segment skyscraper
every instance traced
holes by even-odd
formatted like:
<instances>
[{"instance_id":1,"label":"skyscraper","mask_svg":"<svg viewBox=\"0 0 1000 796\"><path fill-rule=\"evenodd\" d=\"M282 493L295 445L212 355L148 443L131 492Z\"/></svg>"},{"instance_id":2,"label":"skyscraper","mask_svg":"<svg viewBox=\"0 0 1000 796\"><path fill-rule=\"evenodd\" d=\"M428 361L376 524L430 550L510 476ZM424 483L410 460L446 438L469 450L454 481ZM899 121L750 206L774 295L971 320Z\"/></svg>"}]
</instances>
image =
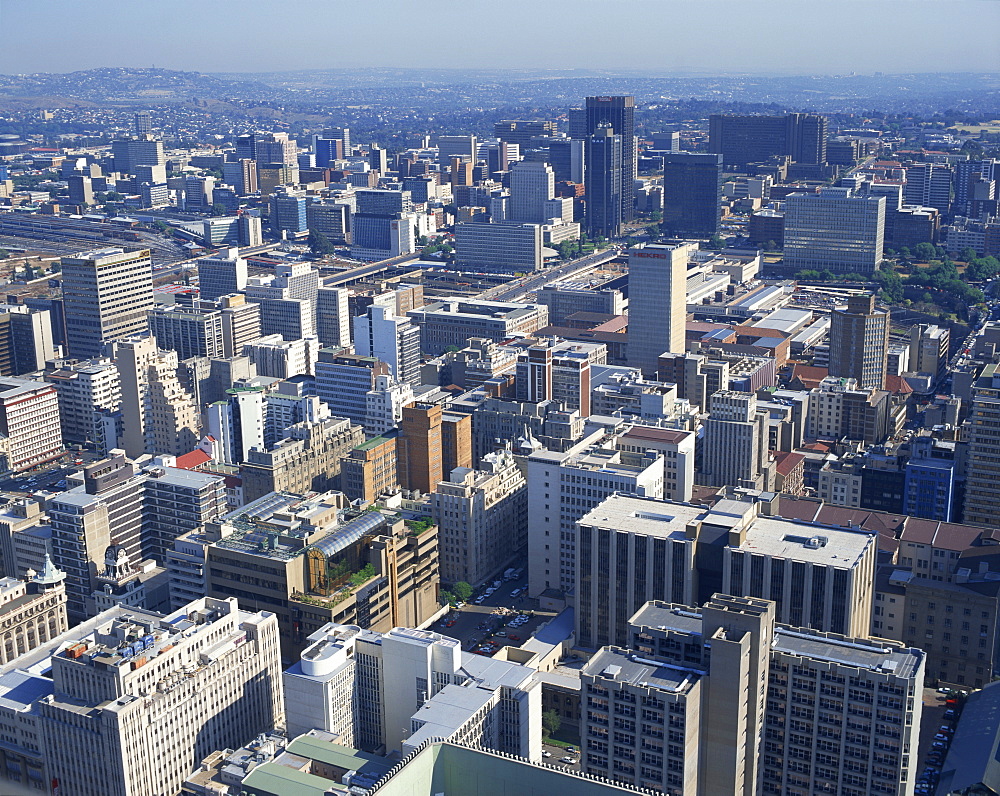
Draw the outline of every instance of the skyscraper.
<instances>
[{"instance_id":1,"label":"skyscraper","mask_svg":"<svg viewBox=\"0 0 1000 796\"><path fill-rule=\"evenodd\" d=\"M994 527L997 521L997 508L1000 503L1000 468L997 464L1000 459L1000 438L997 434L997 429L1000 425L1000 376L997 363L989 363L973 386L973 399L970 413L965 425L968 441L965 494L963 509L963 522Z\"/></svg>"},{"instance_id":2,"label":"skyscraper","mask_svg":"<svg viewBox=\"0 0 1000 796\"><path fill-rule=\"evenodd\" d=\"M709 237L719 232L721 215L722 189L722 156L718 154L678 152L663 154L663 224L669 235L699 237Z\"/></svg>"},{"instance_id":3,"label":"skyscraper","mask_svg":"<svg viewBox=\"0 0 1000 796\"><path fill-rule=\"evenodd\" d=\"M847 309L835 310L831 315L829 376L854 378L861 389L884 389L885 381L890 325L890 311L875 309L875 296L870 294L849 297Z\"/></svg>"},{"instance_id":4,"label":"skyscraper","mask_svg":"<svg viewBox=\"0 0 1000 796\"><path fill-rule=\"evenodd\" d=\"M548 163L540 162L521 161L513 164L510 170L510 201L507 221L541 223L546 221L546 202L554 197L555 179L553 169Z\"/></svg>"},{"instance_id":5,"label":"skyscraper","mask_svg":"<svg viewBox=\"0 0 1000 796\"><path fill-rule=\"evenodd\" d=\"M585 171L586 201L586 227L589 234L596 237L617 237L621 235L624 221L623 210L624 201L623 196L625 178L622 137L614 133L611 123L606 123L586 139Z\"/></svg>"},{"instance_id":6,"label":"skyscraper","mask_svg":"<svg viewBox=\"0 0 1000 796\"><path fill-rule=\"evenodd\" d=\"M143 333L148 329L147 311L153 307L152 272L150 252L147 248L128 252L117 247L61 258L63 296L69 351L74 358L84 359L100 356L106 342L121 340Z\"/></svg>"},{"instance_id":7,"label":"skyscraper","mask_svg":"<svg viewBox=\"0 0 1000 796\"><path fill-rule=\"evenodd\" d=\"M629 250L629 277L630 297L627 359L630 366L639 368L646 374L655 377L659 355L665 353L685 353L686 287L688 260L698 244L674 242L666 244L647 244Z\"/></svg>"},{"instance_id":8,"label":"skyscraper","mask_svg":"<svg viewBox=\"0 0 1000 796\"><path fill-rule=\"evenodd\" d=\"M605 125L610 124L614 134L620 136L621 144L621 218L624 223L634 218L636 163L636 149L634 115L634 96L597 96L586 98L585 113L587 135L594 136Z\"/></svg>"},{"instance_id":9,"label":"skyscraper","mask_svg":"<svg viewBox=\"0 0 1000 796\"><path fill-rule=\"evenodd\" d=\"M824 116L794 113L782 116L748 115L711 115L709 120L710 152L722 154L727 167L745 167L748 163L763 162L776 155L788 155L795 162L820 165L826 163L827 120Z\"/></svg>"},{"instance_id":10,"label":"skyscraper","mask_svg":"<svg viewBox=\"0 0 1000 796\"><path fill-rule=\"evenodd\" d=\"M886 206L886 196L857 195L852 188L826 187L818 193L793 193L787 197L784 226L784 264L791 269L828 270L836 274L872 274L882 262Z\"/></svg>"},{"instance_id":11,"label":"skyscraper","mask_svg":"<svg viewBox=\"0 0 1000 796\"><path fill-rule=\"evenodd\" d=\"M368 308L368 313L354 318L354 338L356 354L363 357L375 357L389 365L392 375L399 381L415 385L420 383L420 329L408 319L395 316L384 307L373 305Z\"/></svg>"},{"instance_id":12,"label":"skyscraper","mask_svg":"<svg viewBox=\"0 0 1000 796\"><path fill-rule=\"evenodd\" d=\"M756 411L756 396L752 393L719 390L710 397L710 414L705 423L702 458L701 475L696 477L698 483L715 486L739 486L768 489L769 485L762 481L768 455L767 427L763 415Z\"/></svg>"},{"instance_id":13,"label":"skyscraper","mask_svg":"<svg viewBox=\"0 0 1000 796\"><path fill-rule=\"evenodd\" d=\"M246 260L240 257L238 249L233 248L219 252L215 257L202 258L197 261L199 298L214 301L223 296L244 290L247 284L248 272Z\"/></svg>"}]
</instances>

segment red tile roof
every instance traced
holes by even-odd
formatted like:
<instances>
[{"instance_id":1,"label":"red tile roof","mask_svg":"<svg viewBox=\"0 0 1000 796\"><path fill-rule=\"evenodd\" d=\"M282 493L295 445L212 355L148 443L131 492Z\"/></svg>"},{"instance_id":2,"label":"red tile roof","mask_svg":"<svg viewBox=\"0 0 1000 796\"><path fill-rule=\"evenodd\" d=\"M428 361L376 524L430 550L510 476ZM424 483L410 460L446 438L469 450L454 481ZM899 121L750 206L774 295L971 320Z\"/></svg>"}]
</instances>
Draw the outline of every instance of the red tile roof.
<instances>
[{"instance_id":1,"label":"red tile roof","mask_svg":"<svg viewBox=\"0 0 1000 796\"><path fill-rule=\"evenodd\" d=\"M197 449L186 454L176 457L176 467L183 469L194 469L203 464L211 460L211 456L202 450Z\"/></svg>"},{"instance_id":2,"label":"red tile roof","mask_svg":"<svg viewBox=\"0 0 1000 796\"><path fill-rule=\"evenodd\" d=\"M799 453L780 451L773 452L775 463L775 468L777 473L783 476L787 476L791 472L804 461L805 456Z\"/></svg>"}]
</instances>

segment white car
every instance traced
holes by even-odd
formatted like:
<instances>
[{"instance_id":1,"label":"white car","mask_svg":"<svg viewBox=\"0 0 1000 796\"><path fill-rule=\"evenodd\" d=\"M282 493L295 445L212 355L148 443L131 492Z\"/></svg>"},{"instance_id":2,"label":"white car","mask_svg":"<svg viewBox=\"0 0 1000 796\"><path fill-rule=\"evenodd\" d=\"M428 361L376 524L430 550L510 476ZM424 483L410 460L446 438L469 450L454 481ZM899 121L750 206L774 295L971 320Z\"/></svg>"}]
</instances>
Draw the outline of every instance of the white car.
<instances>
[{"instance_id":1,"label":"white car","mask_svg":"<svg viewBox=\"0 0 1000 796\"><path fill-rule=\"evenodd\" d=\"M548 758L552 757L552 753L546 750L543 750L541 754L543 758Z\"/></svg>"}]
</instances>

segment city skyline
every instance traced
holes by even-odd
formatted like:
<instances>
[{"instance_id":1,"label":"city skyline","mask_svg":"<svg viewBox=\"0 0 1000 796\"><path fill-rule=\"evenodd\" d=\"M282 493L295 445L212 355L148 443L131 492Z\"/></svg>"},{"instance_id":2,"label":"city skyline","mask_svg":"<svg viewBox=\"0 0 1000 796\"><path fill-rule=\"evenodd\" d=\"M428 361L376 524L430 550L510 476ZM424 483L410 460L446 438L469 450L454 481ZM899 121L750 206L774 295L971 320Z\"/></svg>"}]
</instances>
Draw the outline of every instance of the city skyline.
<instances>
[{"instance_id":1,"label":"city skyline","mask_svg":"<svg viewBox=\"0 0 1000 796\"><path fill-rule=\"evenodd\" d=\"M240 15L232 15L227 7L172 0L169 4L88 7L86 15L68 0L50 0L36 4L8 3L0 7L0 26L4 31L4 51L0 56L0 73L67 72L97 67L142 65L212 72L250 72L349 67L403 67L415 64L407 43L441 34L439 19L449 19L447 46L422 49L421 65L430 68L574 68L667 70L674 73L817 74L995 71L1000 63L1000 49L990 31L1000 26L1000 4L988 0L959 0L942 5L928 1L865 3L859 1L801 3L783 0L749 6L728 0L703 10L674 3L629 3L643 32L656 31L671 46L638 49L630 45L636 26L605 26L601 6L557 0L541 5L515 0L504 8L508 20L524 14L530 21L490 57L483 43L475 7L447 0L432 14L412 13L411 7L393 0L372 6L358 19L343 15L334 3L300 0L290 21L286 9L254 0L240 5ZM38 47L38 31L71 14L74 24L60 27L60 48ZM272 37L275 24L298 20L326 23L301 25L287 48L276 47ZM199 22L185 29L182 42L172 36L150 41L148 30L186 18ZM217 47L219 29L247 45L235 50ZM117 41L113 50L89 46L113 27ZM838 47L816 48L809 30L819 30ZM372 48L366 32L380 29L379 46ZM844 12L845 5L863 7L864 17ZM768 35L766 49L749 31ZM336 48L330 45L329 33L338 31Z\"/></svg>"}]
</instances>

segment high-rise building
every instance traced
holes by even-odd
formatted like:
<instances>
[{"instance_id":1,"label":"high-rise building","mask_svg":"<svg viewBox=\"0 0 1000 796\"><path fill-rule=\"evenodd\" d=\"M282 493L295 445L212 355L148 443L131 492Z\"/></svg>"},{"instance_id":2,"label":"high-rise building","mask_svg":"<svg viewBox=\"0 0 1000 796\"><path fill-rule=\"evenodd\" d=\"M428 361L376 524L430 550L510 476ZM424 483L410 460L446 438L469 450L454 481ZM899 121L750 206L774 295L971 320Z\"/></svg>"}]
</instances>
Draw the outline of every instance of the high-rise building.
<instances>
[{"instance_id":1,"label":"high-rise building","mask_svg":"<svg viewBox=\"0 0 1000 796\"><path fill-rule=\"evenodd\" d=\"M149 139L127 139L112 141L112 152L114 159L114 169L119 172L130 174L135 174L136 166L143 165L163 166L166 162L163 145L161 141Z\"/></svg>"},{"instance_id":2,"label":"high-rise building","mask_svg":"<svg viewBox=\"0 0 1000 796\"><path fill-rule=\"evenodd\" d=\"M315 367L316 392L319 398L330 407L334 415L347 418L357 425L365 424L367 415L367 394L374 389L377 377L391 374L388 364L373 356L356 356L347 349L325 348L320 350Z\"/></svg>"},{"instance_id":3,"label":"high-rise building","mask_svg":"<svg viewBox=\"0 0 1000 796\"><path fill-rule=\"evenodd\" d=\"M273 233L278 234L287 233L298 235L308 231L306 208L306 197L286 189L279 188L270 198L270 226Z\"/></svg>"},{"instance_id":4,"label":"high-rise building","mask_svg":"<svg viewBox=\"0 0 1000 796\"><path fill-rule=\"evenodd\" d=\"M911 793L918 769L912 751L920 729L925 658L923 652L891 641L809 630L777 621L774 602L716 593L700 607L668 601L647 602L629 621L630 639L626 645L603 647L580 672L586 720L581 753L585 772L669 794L841 793L854 795ZM629 721L634 709L637 732L615 728L614 722ZM840 743L829 740L837 725L843 727ZM803 712L811 703L819 708L808 721Z\"/></svg>"},{"instance_id":5,"label":"high-rise building","mask_svg":"<svg viewBox=\"0 0 1000 796\"><path fill-rule=\"evenodd\" d=\"M940 164L924 163L906 167L906 182L904 188L904 204L937 208L943 215L950 212L953 173L950 167Z\"/></svg>"},{"instance_id":6,"label":"high-rise building","mask_svg":"<svg viewBox=\"0 0 1000 796\"><path fill-rule=\"evenodd\" d=\"M23 304L0 305L0 375L6 376L26 374L41 370L54 355L51 314L49 310L31 308Z\"/></svg>"},{"instance_id":7,"label":"high-rise building","mask_svg":"<svg viewBox=\"0 0 1000 796\"><path fill-rule=\"evenodd\" d=\"M218 443L219 459L226 464L239 464L244 461L249 450L254 447L265 447L266 397L262 388L254 386L240 386L228 389L226 400L211 403L206 411L207 424L205 429Z\"/></svg>"},{"instance_id":8,"label":"high-rise building","mask_svg":"<svg viewBox=\"0 0 1000 796\"><path fill-rule=\"evenodd\" d=\"M153 307L152 268L149 249L128 252L122 249L104 249L61 259L62 284L67 338L70 355L82 359L102 356L106 342L120 341L148 330L148 311Z\"/></svg>"},{"instance_id":9,"label":"high-rise building","mask_svg":"<svg viewBox=\"0 0 1000 796\"><path fill-rule=\"evenodd\" d=\"M620 185L620 220L624 223L632 220L634 216L635 194L634 182L637 175L636 146L634 115L635 99L631 96L595 96L585 98L585 112L586 136L601 136L601 131L609 126L613 135L619 136L621 172ZM613 166L608 167L617 159L604 153L604 167L593 173L615 170ZM588 170L586 174L585 183L590 181L592 173ZM591 156L591 146L585 158L589 161ZM613 194L613 190L604 194Z\"/></svg>"},{"instance_id":10,"label":"high-rise building","mask_svg":"<svg viewBox=\"0 0 1000 796\"><path fill-rule=\"evenodd\" d=\"M101 412L114 412L119 409L121 398L119 372L113 361L106 359L96 359L47 370L44 379L55 388L58 394L59 410L63 441L67 444L80 444L99 441L99 416Z\"/></svg>"},{"instance_id":11,"label":"high-rise building","mask_svg":"<svg viewBox=\"0 0 1000 796\"><path fill-rule=\"evenodd\" d=\"M580 518L577 524L576 642L585 648L627 644L628 618L649 599L681 600L695 605L718 590L738 596L773 599L777 618L791 625L853 636L868 636L870 626L877 548L874 536L863 530L807 524L759 514L757 505L746 501L722 500L710 509L615 493Z\"/></svg>"},{"instance_id":12,"label":"high-rise building","mask_svg":"<svg viewBox=\"0 0 1000 796\"><path fill-rule=\"evenodd\" d=\"M570 182L583 185L585 177L585 161L586 145L584 140L573 138L552 138L548 143L549 155L549 162L554 172L556 183Z\"/></svg>"},{"instance_id":13,"label":"high-rise building","mask_svg":"<svg viewBox=\"0 0 1000 796\"><path fill-rule=\"evenodd\" d=\"M69 198L71 203L83 205L90 205L94 203L94 194L91 177L82 175L71 175L67 177L69 193Z\"/></svg>"},{"instance_id":14,"label":"high-rise building","mask_svg":"<svg viewBox=\"0 0 1000 796\"><path fill-rule=\"evenodd\" d=\"M442 405L420 402L415 402L403 408L397 444L398 452L398 473L400 485L406 490L418 490L424 493L432 492L436 486L443 478L445 473L442 436L443 410Z\"/></svg>"},{"instance_id":15,"label":"high-rise building","mask_svg":"<svg viewBox=\"0 0 1000 796\"><path fill-rule=\"evenodd\" d=\"M536 596L550 589L567 595L572 593L576 585L577 569L576 521L610 494L617 492L662 498L664 468L661 456L653 452L636 455L605 446L615 441L601 430L584 437L565 452L540 449L527 456L528 512L529 593Z\"/></svg>"},{"instance_id":16,"label":"high-rise building","mask_svg":"<svg viewBox=\"0 0 1000 796\"><path fill-rule=\"evenodd\" d=\"M244 158L232 162L228 161L223 163L223 179L224 183L233 187L238 196L245 196L257 192L258 187L257 164L254 159Z\"/></svg>"},{"instance_id":17,"label":"high-rise building","mask_svg":"<svg viewBox=\"0 0 1000 796\"><path fill-rule=\"evenodd\" d=\"M3 444L0 448L0 466L2 470L19 472L36 467L59 457L63 451L58 394L52 385L43 382L16 378L2 378L0 382L0 432L3 436Z\"/></svg>"},{"instance_id":18,"label":"high-rise building","mask_svg":"<svg viewBox=\"0 0 1000 796\"><path fill-rule=\"evenodd\" d=\"M239 254L239 249L231 248L212 257L201 258L197 261L199 297L204 300L214 301L224 295L240 292L246 288L248 276L247 263Z\"/></svg>"},{"instance_id":19,"label":"high-rise building","mask_svg":"<svg viewBox=\"0 0 1000 796\"><path fill-rule=\"evenodd\" d=\"M314 728L336 733L341 742L366 750L406 755L431 738L451 738L531 760L541 760L542 685L533 669L512 663L490 660L462 651L459 641L432 632L398 627L381 634L331 622L309 637L313 643L285 673L286 709L292 734Z\"/></svg>"},{"instance_id":20,"label":"high-rise building","mask_svg":"<svg viewBox=\"0 0 1000 796\"><path fill-rule=\"evenodd\" d=\"M622 136L615 134L611 126L607 123L586 138L585 170L586 228L590 236L613 238L621 235L625 219L623 215L625 177Z\"/></svg>"},{"instance_id":21,"label":"high-rise building","mask_svg":"<svg viewBox=\"0 0 1000 796\"><path fill-rule=\"evenodd\" d=\"M701 469L696 479L700 483L713 486L735 486L770 489L767 475L768 455L767 430L763 415L757 412L755 394L733 391L720 391L710 395L709 416L705 422L702 449Z\"/></svg>"},{"instance_id":22,"label":"high-rise building","mask_svg":"<svg viewBox=\"0 0 1000 796\"><path fill-rule=\"evenodd\" d=\"M261 305L261 322L263 334L279 334L287 340L295 340L315 335L316 308L319 285L319 272L308 263L276 264L273 275L249 278L245 292L248 300Z\"/></svg>"},{"instance_id":23,"label":"high-rise building","mask_svg":"<svg viewBox=\"0 0 1000 796\"><path fill-rule=\"evenodd\" d=\"M591 364L606 364L607 350L603 344L588 344L547 339L530 346L519 353L516 368L516 399L535 402L551 399L559 403L567 410L577 410L584 417L591 415Z\"/></svg>"},{"instance_id":24,"label":"high-rise building","mask_svg":"<svg viewBox=\"0 0 1000 796\"><path fill-rule=\"evenodd\" d=\"M199 310L176 305L158 305L149 311L150 332L160 349L176 351L180 359L187 359L197 356L216 358L224 356L222 313L218 310Z\"/></svg>"},{"instance_id":25,"label":"high-rise building","mask_svg":"<svg viewBox=\"0 0 1000 796\"><path fill-rule=\"evenodd\" d=\"M669 235L681 237L709 237L718 233L720 228L722 193L722 156L717 154L677 152L663 154L663 224Z\"/></svg>"},{"instance_id":26,"label":"high-rise building","mask_svg":"<svg viewBox=\"0 0 1000 796\"><path fill-rule=\"evenodd\" d=\"M513 164L510 169L510 202L507 220L519 222L542 223L546 221L546 202L554 197L555 174L549 163L522 161Z\"/></svg>"},{"instance_id":27,"label":"high-rise building","mask_svg":"<svg viewBox=\"0 0 1000 796\"><path fill-rule=\"evenodd\" d=\"M875 295L867 294L849 297L846 309L834 310L831 315L829 375L837 377L854 378L862 389L884 389L886 372L890 325L890 314L888 309L875 309Z\"/></svg>"},{"instance_id":28,"label":"high-rise building","mask_svg":"<svg viewBox=\"0 0 1000 796\"><path fill-rule=\"evenodd\" d=\"M341 461L341 489L350 500L358 500L372 502L387 494L396 494L399 490L397 460L397 434L389 433L384 436L374 437L355 447Z\"/></svg>"},{"instance_id":29,"label":"high-rise building","mask_svg":"<svg viewBox=\"0 0 1000 796\"><path fill-rule=\"evenodd\" d=\"M373 436L385 434L398 427L403 417L403 408L414 401L414 393L411 384L398 382L388 375L376 376L375 385L366 397L366 412L364 426L366 434Z\"/></svg>"},{"instance_id":30,"label":"high-rise building","mask_svg":"<svg viewBox=\"0 0 1000 796\"><path fill-rule=\"evenodd\" d=\"M437 142L439 162L443 165L448 165L453 158L466 159L471 163L475 163L477 159L477 137L473 135L440 135Z\"/></svg>"},{"instance_id":31,"label":"high-rise building","mask_svg":"<svg viewBox=\"0 0 1000 796\"><path fill-rule=\"evenodd\" d=\"M291 340L283 339L280 334L262 336L244 345L241 353L254 363L258 375L278 379L286 379L299 375L313 375L320 346L318 340L313 336Z\"/></svg>"},{"instance_id":32,"label":"high-rise building","mask_svg":"<svg viewBox=\"0 0 1000 796\"><path fill-rule=\"evenodd\" d=\"M285 132L274 133L270 132L259 132L254 134L254 159L260 164L278 164L290 166L297 165L297 143Z\"/></svg>"},{"instance_id":33,"label":"high-rise building","mask_svg":"<svg viewBox=\"0 0 1000 796\"><path fill-rule=\"evenodd\" d=\"M628 360L630 366L638 368L646 375L656 375L659 355L664 353L682 354L685 350L686 293L688 262L697 245L693 243L669 243L665 244L648 244L629 249L629 283L630 289L628 343Z\"/></svg>"},{"instance_id":34,"label":"high-rise building","mask_svg":"<svg viewBox=\"0 0 1000 796\"><path fill-rule=\"evenodd\" d=\"M7 697L0 711L10 734L4 779L50 783L68 796L143 796L154 793L177 793L195 763L219 748L237 748L284 720L277 622L273 614L240 612L234 599L220 600L204 597L167 616L135 608L113 608L39 647L31 660L20 658L0 676L0 689ZM43 660L44 673L31 664Z\"/></svg>"},{"instance_id":35,"label":"high-rise building","mask_svg":"<svg viewBox=\"0 0 1000 796\"><path fill-rule=\"evenodd\" d=\"M997 182L1000 182L1000 161L992 159L990 160L971 160L959 161L955 164L954 181L954 197L952 208L955 215L961 215L969 217L978 217L979 213L975 212L975 185L993 183L994 198L1000 198L997 192Z\"/></svg>"},{"instance_id":36,"label":"high-rise building","mask_svg":"<svg viewBox=\"0 0 1000 796\"><path fill-rule=\"evenodd\" d=\"M306 214L307 226L310 231L314 230L332 242L347 243L351 242L351 207L349 203L341 201L324 201L311 197L307 197Z\"/></svg>"},{"instance_id":37,"label":"high-rise building","mask_svg":"<svg viewBox=\"0 0 1000 796\"><path fill-rule=\"evenodd\" d=\"M262 335L261 312L261 305L253 302L248 302L243 294L235 293L220 297L217 302L222 318L223 356L229 358L240 356L244 345L257 339Z\"/></svg>"},{"instance_id":38,"label":"high-rise building","mask_svg":"<svg viewBox=\"0 0 1000 796\"><path fill-rule=\"evenodd\" d=\"M350 292L347 288L329 287L319 287L317 294L317 314L316 333L322 347L346 348L351 346L351 318L349 312L348 298Z\"/></svg>"},{"instance_id":39,"label":"high-rise building","mask_svg":"<svg viewBox=\"0 0 1000 796\"><path fill-rule=\"evenodd\" d=\"M393 377L398 381L416 385L420 383L420 329L408 319L398 317L384 307L371 305L366 315L354 317L354 338L355 350L359 356L376 358L388 364Z\"/></svg>"},{"instance_id":40,"label":"high-rise building","mask_svg":"<svg viewBox=\"0 0 1000 796\"><path fill-rule=\"evenodd\" d=\"M965 492L963 510L963 522L976 525L996 526L997 508L1000 502L1000 437L997 433L1000 421L1000 366L992 362L985 366L972 388L972 404L965 426L968 441Z\"/></svg>"},{"instance_id":41,"label":"high-rise building","mask_svg":"<svg viewBox=\"0 0 1000 796\"><path fill-rule=\"evenodd\" d=\"M450 584L460 581L479 584L501 572L514 560L526 553L527 537L527 493L526 480L510 450L499 450L484 457L482 469L456 468L439 483L431 497L431 514L439 530L439 556L442 582Z\"/></svg>"},{"instance_id":42,"label":"high-rise building","mask_svg":"<svg viewBox=\"0 0 1000 796\"><path fill-rule=\"evenodd\" d=\"M542 252L542 230L540 225L532 223L499 223L465 222L456 224L455 230L456 264L466 270L480 270L492 272L520 272L529 273L541 269L543 261Z\"/></svg>"},{"instance_id":43,"label":"high-rise building","mask_svg":"<svg viewBox=\"0 0 1000 796\"><path fill-rule=\"evenodd\" d=\"M744 115L711 115L709 121L709 151L723 155L726 166L742 168L751 163L764 162L774 156L788 155L794 162L819 165L826 163L827 128L828 124L826 117L810 114L793 113L782 116Z\"/></svg>"},{"instance_id":44,"label":"high-rise building","mask_svg":"<svg viewBox=\"0 0 1000 796\"><path fill-rule=\"evenodd\" d=\"M152 121L150 113L145 111L141 111L134 114L134 131L135 135L141 138L152 134Z\"/></svg>"},{"instance_id":45,"label":"high-rise building","mask_svg":"<svg viewBox=\"0 0 1000 796\"><path fill-rule=\"evenodd\" d=\"M793 193L786 197L784 223L784 264L794 270L828 270L836 274L857 273L870 276L883 262L883 250L886 200L884 196L858 195L853 189L825 187L818 193Z\"/></svg>"}]
</instances>

